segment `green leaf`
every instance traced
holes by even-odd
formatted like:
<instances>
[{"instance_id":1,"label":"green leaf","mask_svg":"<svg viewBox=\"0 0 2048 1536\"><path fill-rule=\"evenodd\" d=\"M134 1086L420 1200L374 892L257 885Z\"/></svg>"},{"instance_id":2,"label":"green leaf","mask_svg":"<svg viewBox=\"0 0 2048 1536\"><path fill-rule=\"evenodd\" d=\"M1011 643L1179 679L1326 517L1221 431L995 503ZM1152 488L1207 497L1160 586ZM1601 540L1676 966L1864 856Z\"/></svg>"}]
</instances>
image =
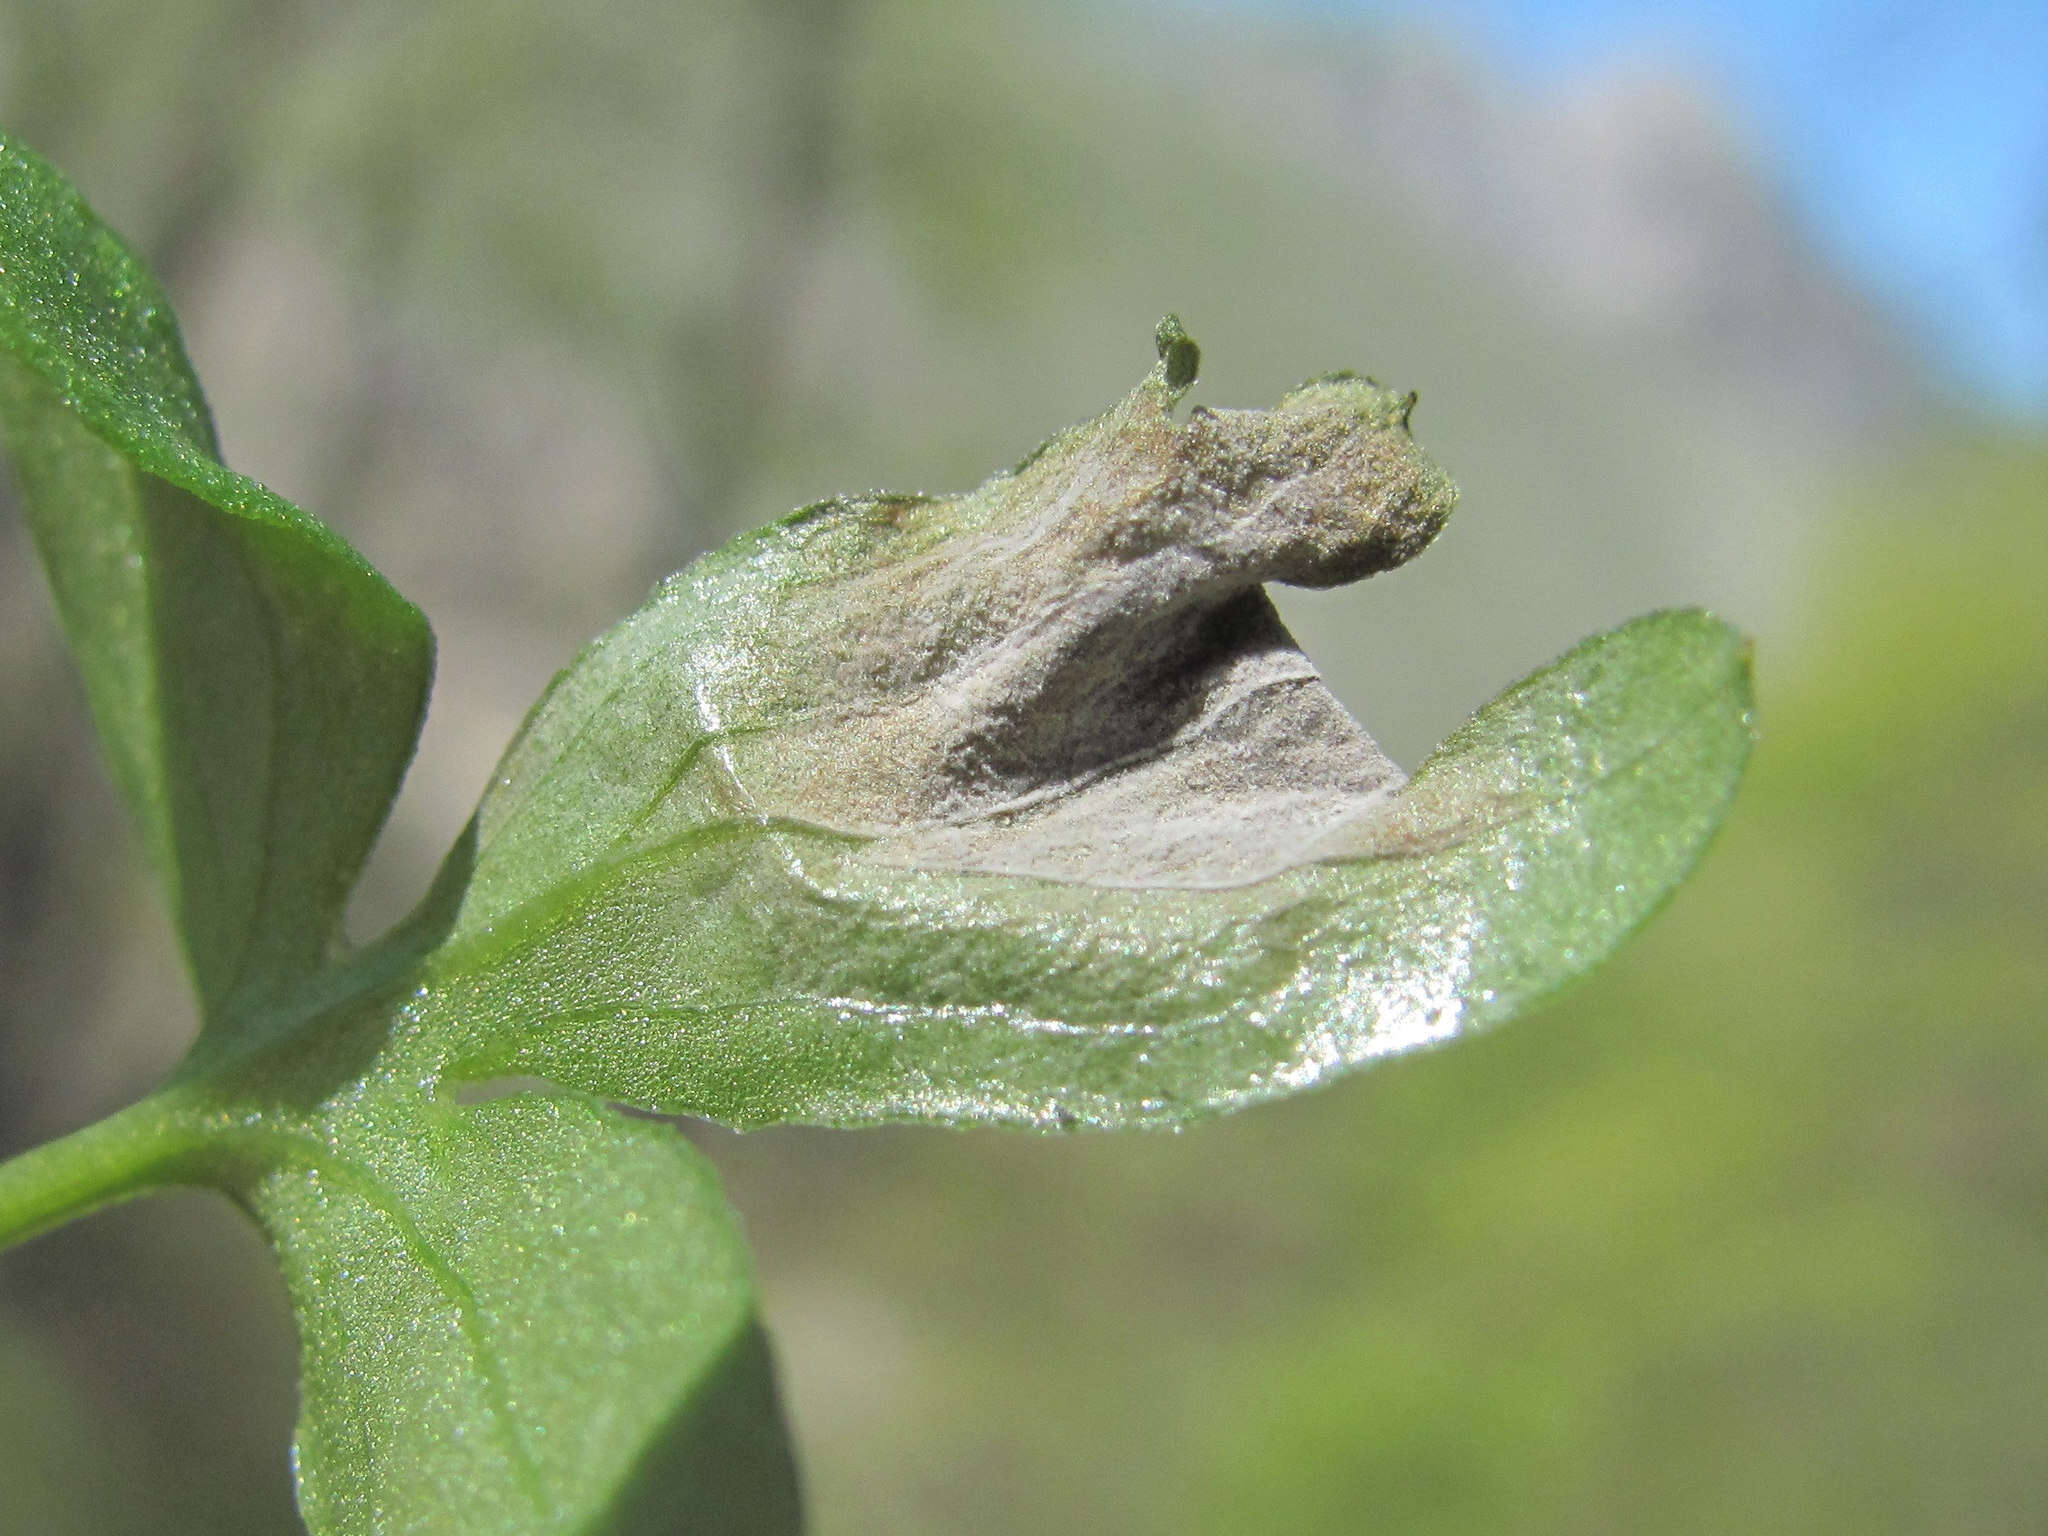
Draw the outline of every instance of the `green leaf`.
<instances>
[{"instance_id":1,"label":"green leaf","mask_svg":"<svg viewBox=\"0 0 2048 1536\"><path fill-rule=\"evenodd\" d=\"M210 1030L175 1079L139 1105L0 1167L0 1242L162 1182L222 1187L261 1220L283 1264L302 1339L305 1378L296 1459L303 1513L316 1536L715 1531L786 1534L799 1528L796 1485L741 1237L708 1166L673 1127L631 1119L571 1091L457 1104L417 1048L413 967L444 930L469 871L459 856L416 916L381 943L341 960L332 952L343 901L410 755L432 667L424 620L330 531L223 465L169 309L146 272L53 171L19 147L0 140L0 412L42 554L118 779L168 888Z\"/></svg>"},{"instance_id":2,"label":"green leaf","mask_svg":"<svg viewBox=\"0 0 2048 1536\"><path fill-rule=\"evenodd\" d=\"M579 659L537 707L476 814L473 873L418 1005L416 1048L457 1079L523 1073L651 1107L749 1126L775 1121L996 1120L1040 1125L1170 1123L1301 1089L1345 1068L1502 1021L1607 955L1689 873L1728 805L1750 749L1747 646L1728 626L1698 612L1657 613L1592 640L1488 705L1406 784L1292 646L1260 583L1353 580L1411 557L1442 527L1454 493L1408 437L1412 401L1349 375L1313 381L1270 412L1171 412L1192 373L1191 342L1169 322L1157 371L1122 404L964 498L875 497L820 505L705 558Z\"/></svg>"},{"instance_id":3,"label":"green leaf","mask_svg":"<svg viewBox=\"0 0 2048 1536\"><path fill-rule=\"evenodd\" d=\"M755 1324L745 1246L708 1165L671 1126L629 1119L577 1098L521 1094L466 1107L422 1100L343 1101L295 1128L270 1115L271 1163L242 1193L275 1242L299 1318L304 1360L303 1405L296 1448L301 1510L316 1533L521 1533L709 1530L780 1533L799 1529L793 1469L779 1429L766 1346Z\"/></svg>"},{"instance_id":4,"label":"green leaf","mask_svg":"<svg viewBox=\"0 0 2048 1536\"><path fill-rule=\"evenodd\" d=\"M0 137L0 419L27 511L115 776L164 883L208 1021L245 1017L320 967L337 937L342 907L413 750L432 672L432 637L422 616L336 535L262 487L226 469L169 307L151 276L57 173L18 144Z\"/></svg>"},{"instance_id":5,"label":"green leaf","mask_svg":"<svg viewBox=\"0 0 2048 1536\"><path fill-rule=\"evenodd\" d=\"M965 498L871 497L816 506L700 561L566 672L536 708L420 913L376 946L337 962L329 948L344 895L408 756L429 669L424 623L330 532L223 467L172 321L148 276L40 161L0 143L0 405L46 563L120 780L166 878L216 1042L145 1103L0 1168L0 1233L17 1235L158 1181L214 1183L257 1215L282 1259L304 1346L305 1387L297 1453L302 1508L316 1536L796 1529L798 1501L740 1238L708 1168L675 1130L603 1106L608 1097L750 1125L777 1119L1168 1123L1302 1088L1335 1071L1500 1020L1599 960L1686 875L1725 809L1749 749L1746 647L1704 614L1657 614L1589 642L1486 708L1408 781L1339 706L1281 626L1262 584L1348 582L1411 559L1445 524L1455 492L1408 435L1413 400L1347 374L1311 381L1268 412L1174 412L1199 359L1177 321L1159 327L1160 367L1121 404ZM514 1073L551 1079L550 1089L461 1102L455 1086Z\"/></svg>"}]
</instances>

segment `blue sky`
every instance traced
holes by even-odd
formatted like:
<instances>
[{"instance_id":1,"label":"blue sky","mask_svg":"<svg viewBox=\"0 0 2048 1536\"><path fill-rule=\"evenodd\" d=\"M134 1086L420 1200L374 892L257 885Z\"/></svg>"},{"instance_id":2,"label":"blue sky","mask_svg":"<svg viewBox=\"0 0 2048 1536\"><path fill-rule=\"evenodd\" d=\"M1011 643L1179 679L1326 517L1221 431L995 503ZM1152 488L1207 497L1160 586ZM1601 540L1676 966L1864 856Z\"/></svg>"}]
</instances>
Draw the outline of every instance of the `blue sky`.
<instances>
[{"instance_id":1,"label":"blue sky","mask_svg":"<svg viewBox=\"0 0 2048 1536\"><path fill-rule=\"evenodd\" d=\"M1961 392L1993 407L2036 418L2048 417L2048 3L1993 0L1936 6L1887 0L1675 0L1654 8L1595 0L1239 0L1248 5L1399 18L1459 38L1496 68L1534 83L1556 82L1643 54L1683 62L1725 101L1819 241L1866 289L1892 305Z\"/></svg>"}]
</instances>

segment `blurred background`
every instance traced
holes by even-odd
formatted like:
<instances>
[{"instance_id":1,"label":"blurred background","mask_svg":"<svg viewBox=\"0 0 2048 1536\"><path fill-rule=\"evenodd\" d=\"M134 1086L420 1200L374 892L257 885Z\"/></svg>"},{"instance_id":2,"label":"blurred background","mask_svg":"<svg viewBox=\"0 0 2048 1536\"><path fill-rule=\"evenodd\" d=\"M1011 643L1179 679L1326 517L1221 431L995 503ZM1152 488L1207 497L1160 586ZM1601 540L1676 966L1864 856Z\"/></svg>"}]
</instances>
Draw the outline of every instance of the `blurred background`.
<instances>
[{"instance_id":1,"label":"blurred background","mask_svg":"<svg viewBox=\"0 0 2048 1536\"><path fill-rule=\"evenodd\" d=\"M0 0L0 121L62 166L165 278L233 462L337 525L433 617L443 645L433 720L354 917L367 935L411 903L546 678L665 574L738 529L838 490L963 488L1124 392L1150 364L1153 321L1175 309L1206 348L1198 400L1263 405L1304 376L1350 365L1423 395L1415 431L1464 487L1460 513L1426 560L1360 589L1282 600L1306 647L1395 758L1413 767L1469 710L1586 633L1663 603L1708 603L1756 635L1763 742L1735 816L1698 879L1614 965L1516 1027L1181 1136L701 1131L750 1227L819 1532L2039 1532L2048 1519L2048 166L2048 19L2034 7L1692 3L1476 0L1453 4L931 0ZM292 1329L260 1242L224 1204L191 1195L108 1212L0 1260L0 1533L288 1532ZM192 1029L170 939L100 765L19 517L0 505L0 1154L67 1130L144 1092Z\"/></svg>"}]
</instances>

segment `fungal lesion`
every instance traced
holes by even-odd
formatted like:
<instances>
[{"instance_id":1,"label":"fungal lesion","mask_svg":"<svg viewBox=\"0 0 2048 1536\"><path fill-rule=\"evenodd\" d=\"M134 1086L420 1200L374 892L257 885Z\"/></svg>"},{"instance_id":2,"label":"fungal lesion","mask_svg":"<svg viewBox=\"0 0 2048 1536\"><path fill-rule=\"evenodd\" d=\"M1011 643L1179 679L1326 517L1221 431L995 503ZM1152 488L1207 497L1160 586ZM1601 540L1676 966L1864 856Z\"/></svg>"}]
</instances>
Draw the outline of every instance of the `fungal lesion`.
<instances>
[{"instance_id":1,"label":"fungal lesion","mask_svg":"<svg viewBox=\"0 0 2048 1536\"><path fill-rule=\"evenodd\" d=\"M816 656L825 706L784 732L746 777L755 807L869 838L861 857L896 866L1043 877L1109 887L1215 887L1249 883L1339 849L1366 847L1404 776L1335 698L1285 628L1263 585L1337 586L1398 566L1425 548L1451 513L1456 490L1409 435L1413 399L1349 374L1315 379L1267 410L1174 410L1195 375L1195 346L1171 319L1158 330L1160 365L1118 406L965 497L891 505L892 526L869 559L808 601L831 605L838 642Z\"/></svg>"}]
</instances>

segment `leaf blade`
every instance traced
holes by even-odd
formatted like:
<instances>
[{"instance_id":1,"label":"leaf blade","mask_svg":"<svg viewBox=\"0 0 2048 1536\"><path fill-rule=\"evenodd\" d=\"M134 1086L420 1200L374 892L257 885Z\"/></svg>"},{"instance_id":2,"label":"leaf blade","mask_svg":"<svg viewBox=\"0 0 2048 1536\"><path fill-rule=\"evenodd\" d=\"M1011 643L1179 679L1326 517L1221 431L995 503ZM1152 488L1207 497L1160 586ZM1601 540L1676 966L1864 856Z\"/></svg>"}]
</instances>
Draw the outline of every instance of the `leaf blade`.
<instances>
[{"instance_id":1,"label":"leaf blade","mask_svg":"<svg viewBox=\"0 0 2048 1536\"><path fill-rule=\"evenodd\" d=\"M624 1533L673 1529L680 1509L764 1536L799 1529L793 1465L776 1416L771 1367L756 1323L746 1252L708 1164L669 1126L633 1121L579 1099L517 1094L475 1105L351 1103L306 1145L244 1191L278 1252L299 1321L305 1370L296 1458L302 1512L314 1536L396 1532Z\"/></svg>"},{"instance_id":2,"label":"leaf blade","mask_svg":"<svg viewBox=\"0 0 2048 1536\"><path fill-rule=\"evenodd\" d=\"M273 999L325 962L348 894L417 740L433 663L426 620L332 531L220 463L212 426L166 301L147 272L57 173L17 143L0 137L0 410L32 525L118 783L166 886L205 1013L214 1024Z\"/></svg>"},{"instance_id":3,"label":"leaf blade","mask_svg":"<svg viewBox=\"0 0 2048 1536\"><path fill-rule=\"evenodd\" d=\"M477 813L474 875L422 995L420 1048L456 1078L526 1072L645 1106L733 1123L1005 1120L1036 1125L1172 1123L1307 1087L1329 1073L1500 1020L1588 968L1648 915L1697 859L1739 779L1750 746L1747 647L1731 628L1701 613L1656 614L1594 640L1495 700L1405 784L1293 647L1258 582L1349 580L1409 557L1443 524L1448 486L1408 440L1408 400L1345 374L1311 382L1271 412L1167 414L1178 393L1163 366L1124 403L964 498L866 498L812 508L707 556L584 654L536 709Z\"/></svg>"}]
</instances>

